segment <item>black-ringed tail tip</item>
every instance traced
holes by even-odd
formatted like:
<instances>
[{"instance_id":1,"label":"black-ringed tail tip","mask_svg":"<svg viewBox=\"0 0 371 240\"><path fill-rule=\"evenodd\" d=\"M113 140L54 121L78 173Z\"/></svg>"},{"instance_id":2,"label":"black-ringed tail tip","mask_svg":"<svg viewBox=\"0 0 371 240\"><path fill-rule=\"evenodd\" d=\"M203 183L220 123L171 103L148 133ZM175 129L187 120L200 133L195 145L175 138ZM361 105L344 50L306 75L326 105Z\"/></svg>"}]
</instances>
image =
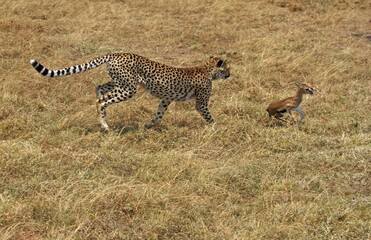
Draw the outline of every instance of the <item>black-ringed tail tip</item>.
<instances>
[{"instance_id":1,"label":"black-ringed tail tip","mask_svg":"<svg viewBox=\"0 0 371 240\"><path fill-rule=\"evenodd\" d=\"M42 65L35 60L31 58L30 63L35 69L37 71L44 76L53 77L54 77L54 72L52 71L50 71Z\"/></svg>"}]
</instances>

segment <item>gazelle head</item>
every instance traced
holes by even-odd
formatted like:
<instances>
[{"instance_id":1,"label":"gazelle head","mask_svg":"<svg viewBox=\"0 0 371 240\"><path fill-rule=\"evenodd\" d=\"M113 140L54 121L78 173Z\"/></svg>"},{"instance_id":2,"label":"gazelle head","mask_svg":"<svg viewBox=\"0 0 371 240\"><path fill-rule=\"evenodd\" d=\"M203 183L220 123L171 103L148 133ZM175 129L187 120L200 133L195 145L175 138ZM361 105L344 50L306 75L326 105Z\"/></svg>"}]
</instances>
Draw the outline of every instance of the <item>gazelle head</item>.
<instances>
[{"instance_id":1,"label":"gazelle head","mask_svg":"<svg viewBox=\"0 0 371 240\"><path fill-rule=\"evenodd\" d=\"M308 85L304 83L295 83L296 86L303 91L304 95L305 94L313 95L315 90L313 89L315 88L313 88Z\"/></svg>"}]
</instances>

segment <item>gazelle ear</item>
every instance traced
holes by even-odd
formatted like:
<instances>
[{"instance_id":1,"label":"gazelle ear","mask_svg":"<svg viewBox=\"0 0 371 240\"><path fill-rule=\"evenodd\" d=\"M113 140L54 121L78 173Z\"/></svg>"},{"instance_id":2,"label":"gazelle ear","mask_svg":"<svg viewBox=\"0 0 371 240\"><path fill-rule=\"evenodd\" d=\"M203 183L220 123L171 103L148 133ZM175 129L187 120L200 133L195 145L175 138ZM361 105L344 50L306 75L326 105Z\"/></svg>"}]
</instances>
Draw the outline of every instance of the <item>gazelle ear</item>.
<instances>
[{"instance_id":1,"label":"gazelle ear","mask_svg":"<svg viewBox=\"0 0 371 240\"><path fill-rule=\"evenodd\" d=\"M302 85L303 84L295 82L295 85L300 88Z\"/></svg>"}]
</instances>

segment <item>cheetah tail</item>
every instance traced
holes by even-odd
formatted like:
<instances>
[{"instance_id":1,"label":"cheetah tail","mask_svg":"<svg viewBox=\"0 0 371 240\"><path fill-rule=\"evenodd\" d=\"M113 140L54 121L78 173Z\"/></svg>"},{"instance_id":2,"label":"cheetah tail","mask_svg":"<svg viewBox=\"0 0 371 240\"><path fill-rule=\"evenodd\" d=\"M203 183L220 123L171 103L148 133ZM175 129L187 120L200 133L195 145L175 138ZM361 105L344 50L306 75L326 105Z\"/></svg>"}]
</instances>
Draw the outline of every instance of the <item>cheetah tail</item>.
<instances>
[{"instance_id":1,"label":"cheetah tail","mask_svg":"<svg viewBox=\"0 0 371 240\"><path fill-rule=\"evenodd\" d=\"M66 68L55 70L50 70L45 67L40 63L37 61L33 59L30 60L30 64L35 68L35 70L44 76L51 77L56 77L69 75L77 73L80 73L88 70L93 69L111 60L111 55L107 55L105 56L99 57L94 59L87 63Z\"/></svg>"}]
</instances>

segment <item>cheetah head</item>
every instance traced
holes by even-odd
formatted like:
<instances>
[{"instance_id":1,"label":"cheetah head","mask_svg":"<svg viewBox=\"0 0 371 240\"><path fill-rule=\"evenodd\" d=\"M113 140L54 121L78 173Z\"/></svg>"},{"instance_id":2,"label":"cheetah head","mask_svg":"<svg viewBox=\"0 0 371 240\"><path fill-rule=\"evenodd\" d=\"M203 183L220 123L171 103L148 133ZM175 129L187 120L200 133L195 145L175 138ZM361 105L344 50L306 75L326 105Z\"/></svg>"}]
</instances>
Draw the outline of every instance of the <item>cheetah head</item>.
<instances>
[{"instance_id":1,"label":"cheetah head","mask_svg":"<svg viewBox=\"0 0 371 240\"><path fill-rule=\"evenodd\" d=\"M227 61L217 57L210 57L210 58L209 62L212 67L211 74L212 72L211 80L224 79L224 80L230 77L230 68L227 62Z\"/></svg>"}]
</instances>

